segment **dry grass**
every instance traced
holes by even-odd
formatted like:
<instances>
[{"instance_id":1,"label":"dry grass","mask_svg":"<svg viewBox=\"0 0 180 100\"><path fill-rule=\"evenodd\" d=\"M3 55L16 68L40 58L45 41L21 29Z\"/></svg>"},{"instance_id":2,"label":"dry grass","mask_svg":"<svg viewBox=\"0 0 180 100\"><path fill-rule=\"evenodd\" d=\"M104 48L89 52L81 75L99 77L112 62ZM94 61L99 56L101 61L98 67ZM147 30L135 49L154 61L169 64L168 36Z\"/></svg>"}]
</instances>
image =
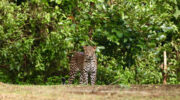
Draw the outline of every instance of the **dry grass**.
<instances>
[{"instance_id":1,"label":"dry grass","mask_svg":"<svg viewBox=\"0 0 180 100\"><path fill-rule=\"evenodd\" d=\"M161 85L133 85L128 88L124 88L120 86L83 86L63 85L46 86L38 85L13 85L0 83L0 100L180 100L180 85L165 85L167 86Z\"/></svg>"}]
</instances>

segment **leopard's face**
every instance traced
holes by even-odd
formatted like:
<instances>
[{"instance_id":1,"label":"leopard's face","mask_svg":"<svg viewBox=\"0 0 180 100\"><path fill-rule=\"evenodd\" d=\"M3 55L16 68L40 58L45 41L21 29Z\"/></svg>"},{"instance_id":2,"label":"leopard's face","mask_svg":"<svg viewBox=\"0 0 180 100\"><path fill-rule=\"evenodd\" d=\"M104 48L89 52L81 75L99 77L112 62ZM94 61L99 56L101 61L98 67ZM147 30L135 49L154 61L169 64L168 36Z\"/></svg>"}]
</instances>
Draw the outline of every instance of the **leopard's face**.
<instances>
[{"instance_id":1,"label":"leopard's face","mask_svg":"<svg viewBox=\"0 0 180 100\"><path fill-rule=\"evenodd\" d=\"M94 56L96 48L95 46L86 46L82 47L84 48L85 59L90 60L92 60Z\"/></svg>"}]
</instances>

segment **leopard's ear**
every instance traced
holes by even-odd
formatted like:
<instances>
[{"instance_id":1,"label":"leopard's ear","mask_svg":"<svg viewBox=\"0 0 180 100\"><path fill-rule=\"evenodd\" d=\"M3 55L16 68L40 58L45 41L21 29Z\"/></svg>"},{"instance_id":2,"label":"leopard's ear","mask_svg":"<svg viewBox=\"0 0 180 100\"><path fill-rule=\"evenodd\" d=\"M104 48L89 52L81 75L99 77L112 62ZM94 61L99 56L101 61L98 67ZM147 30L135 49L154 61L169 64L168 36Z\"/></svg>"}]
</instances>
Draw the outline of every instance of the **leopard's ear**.
<instances>
[{"instance_id":1,"label":"leopard's ear","mask_svg":"<svg viewBox=\"0 0 180 100\"><path fill-rule=\"evenodd\" d=\"M96 49L96 46L93 46L94 49Z\"/></svg>"},{"instance_id":2,"label":"leopard's ear","mask_svg":"<svg viewBox=\"0 0 180 100\"><path fill-rule=\"evenodd\" d=\"M87 46L83 46L83 49L86 49Z\"/></svg>"}]
</instances>

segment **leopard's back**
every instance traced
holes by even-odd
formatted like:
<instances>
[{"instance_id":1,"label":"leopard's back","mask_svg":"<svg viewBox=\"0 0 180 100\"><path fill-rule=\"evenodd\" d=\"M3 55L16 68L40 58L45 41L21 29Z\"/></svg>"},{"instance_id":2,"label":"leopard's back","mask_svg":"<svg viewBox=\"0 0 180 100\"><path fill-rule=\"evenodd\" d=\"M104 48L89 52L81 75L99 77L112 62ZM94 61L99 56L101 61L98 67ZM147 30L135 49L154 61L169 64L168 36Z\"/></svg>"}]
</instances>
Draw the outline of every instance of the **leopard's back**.
<instances>
[{"instance_id":1,"label":"leopard's back","mask_svg":"<svg viewBox=\"0 0 180 100\"><path fill-rule=\"evenodd\" d=\"M82 70L83 69L84 57L84 53L82 52L75 52L71 59L70 64L70 68L74 70L76 69L77 70Z\"/></svg>"}]
</instances>

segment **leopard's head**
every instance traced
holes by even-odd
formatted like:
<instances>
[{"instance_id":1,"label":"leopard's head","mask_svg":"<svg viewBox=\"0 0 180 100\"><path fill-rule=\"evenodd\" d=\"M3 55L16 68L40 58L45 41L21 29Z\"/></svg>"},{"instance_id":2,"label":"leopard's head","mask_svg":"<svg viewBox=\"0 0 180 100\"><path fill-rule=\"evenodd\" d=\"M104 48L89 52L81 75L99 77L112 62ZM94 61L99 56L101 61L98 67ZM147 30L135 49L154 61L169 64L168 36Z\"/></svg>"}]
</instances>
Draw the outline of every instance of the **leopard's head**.
<instances>
[{"instance_id":1,"label":"leopard's head","mask_svg":"<svg viewBox=\"0 0 180 100\"><path fill-rule=\"evenodd\" d=\"M84 49L85 58L89 60L92 60L95 54L96 48L96 46L85 46L83 47Z\"/></svg>"}]
</instances>

